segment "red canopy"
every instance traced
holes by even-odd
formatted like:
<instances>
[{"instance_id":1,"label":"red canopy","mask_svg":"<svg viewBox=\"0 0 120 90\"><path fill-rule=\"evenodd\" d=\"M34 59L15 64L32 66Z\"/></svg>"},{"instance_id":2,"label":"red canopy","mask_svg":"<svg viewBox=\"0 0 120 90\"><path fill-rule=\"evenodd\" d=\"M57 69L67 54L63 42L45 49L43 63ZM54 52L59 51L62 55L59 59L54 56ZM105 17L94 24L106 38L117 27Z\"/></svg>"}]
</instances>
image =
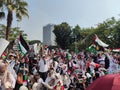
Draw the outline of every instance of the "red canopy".
<instances>
[{"instance_id":1,"label":"red canopy","mask_svg":"<svg viewBox=\"0 0 120 90\"><path fill-rule=\"evenodd\" d=\"M94 81L86 90L120 90L120 74L108 74L110 75L106 75L99 78Z\"/></svg>"}]
</instances>

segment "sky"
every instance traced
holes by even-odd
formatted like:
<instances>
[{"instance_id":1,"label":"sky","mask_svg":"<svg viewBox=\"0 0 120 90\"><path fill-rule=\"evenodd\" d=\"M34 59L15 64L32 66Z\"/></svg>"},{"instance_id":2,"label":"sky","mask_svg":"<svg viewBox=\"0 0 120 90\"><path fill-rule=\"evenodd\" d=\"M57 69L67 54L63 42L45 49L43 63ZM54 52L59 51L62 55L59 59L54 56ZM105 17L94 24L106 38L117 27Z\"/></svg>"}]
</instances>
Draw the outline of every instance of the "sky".
<instances>
[{"instance_id":1,"label":"sky","mask_svg":"<svg viewBox=\"0 0 120 90\"><path fill-rule=\"evenodd\" d=\"M116 17L114 18L119 19L120 17L120 0L25 0L28 2L28 6L29 18L23 18L23 20L22 21L18 23L14 17L14 19L12 27L16 27L17 26L21 28L26 33L27 33L29 41L30 40L39 40L43 41L43 26L45 26L48 24L60 24L63 22L67 22L70 26L74 27L74 26L78 25L82 28L93 27L97 25L99 23L101 23L107 19L111 18L112 17ZM6 23L6 20L4 20L3 23Z\"/></svg>"}]
</instances>

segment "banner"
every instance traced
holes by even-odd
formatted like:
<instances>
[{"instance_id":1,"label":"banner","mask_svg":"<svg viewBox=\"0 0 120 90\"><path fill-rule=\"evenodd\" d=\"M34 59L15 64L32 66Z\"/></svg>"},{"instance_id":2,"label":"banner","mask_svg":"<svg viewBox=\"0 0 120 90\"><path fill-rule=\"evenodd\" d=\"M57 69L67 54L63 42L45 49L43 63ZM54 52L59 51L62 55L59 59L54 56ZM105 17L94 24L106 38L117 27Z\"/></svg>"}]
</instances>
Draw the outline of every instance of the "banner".
<instances>
[{"instance_id":1,"label":"banner","mask_svg":"<svg viewBox=\"0 0 120 90\"><path fill-rule=\"evenodd\" d=\"M0 57L8 45L9 43L10 42L2 38L0 38Z\"/></svg>"},{"instance_id":2,"label":"banner","mask_svg":"<svg viewBox=\"0 0 120 90\"><path fill-rule=\"evenodd\" d=\"M34 45L33 43L34 48L34 52L36 56L38 53L38 47L36 42Z\"/></svg>"}]
</instances>

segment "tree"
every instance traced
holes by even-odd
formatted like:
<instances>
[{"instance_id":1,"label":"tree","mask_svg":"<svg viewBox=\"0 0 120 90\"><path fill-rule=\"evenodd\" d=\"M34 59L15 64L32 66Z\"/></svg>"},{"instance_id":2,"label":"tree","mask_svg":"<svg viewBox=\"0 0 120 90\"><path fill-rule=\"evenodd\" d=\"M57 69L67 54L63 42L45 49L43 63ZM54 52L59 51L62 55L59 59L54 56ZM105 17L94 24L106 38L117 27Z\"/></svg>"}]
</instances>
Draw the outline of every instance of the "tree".
<instances>
[{"instance_id":1,"label":"tree","mask_svg":"<svg viewBox=\"0 0 120 90\"><path fill-rule=\"evenodd\" d=\"M27 8L26 8L28 4L27 3L26 1L22 0L0 0L0 13L1 11L0 16L3 17L4 17L5 13L4 9L5 10L6 8L8 13L7 14L7 21L6 36L6 40L9 40L10 31L13 19L13 12L15 12L16 16L16 18L20 21L21 21L23 16L27 16L28 18L28 13Z\"/></svg>"},{"instance_id":2,"label":"tree","mask_svg":"<svg viewBox=\"0 0 120 90\"><path fill-rule=\"evenodd\" d=\"M119 44L120 40L120 23L119 19L118 21L113 17L109 19L108 19L103 22L98 24L97 27L93 28L86 28L82 30L80 31L82 31L81 34L82 34L84 38L83 41L85 41L85 46L89 47L87 46L94 41L94 34L97 34L100 39L104 42L110 45L108 46L111 48L118 48L120 43ZM79 46L81 47L80 44Z\"/></svg>"},{"instance_id":3,"label":"tree","mask_svg":"<svg viewBox=\"0 0 120 90\"><path fill-rule=\"evenodd\" d=\"M18 27L13 27L15 28L11 28L10 35L9 36L9 40L10 42L14 41L17 37L17 35L18 37L21 33L22 35L26 40L27 38L27 34L23 32L25 31L19 29L21 28ZM6 34L6 26L2 24L0 24L0 38L5 38Z\"/></svg>"},{"instance_id":4,"label":"tree","mask_svg":"<svg viewBox=\"0 0 120 90\"><path fill-rule=\"evenodd\" d=\"M116 48L119 48L120 46L120 20L118 21L117 22L115 28L114 38L116 43L115 42Z\"/></svg>"},{"instance_id":5,"label":"tree","mask_svg":"<svg viewBox=\"0 0 120 90\"><path fill-rule=\"evenodd\" d=\"M58 45L59 46L63 49L68 49L70 45L71 33L71 27L65 22L63 23L62 23L59 25L55 25L54 30L55 31L53 31L56 37L56 42Z\"/></svg>"},{"instance_id":6,"label":"tree","mask_svg":"<svg viewBox=\"0 0 120 90\"><path fill-rule=\"evenodd\" d=\"M96 33L99 37L101 40L106 41L104 42L110 45L108 46L112 48L116 47L117 43L116 40L118 39L115 38L115 34L116 32L115 27L117 22L115 18L113 17L109 19L108 19L102 23L100 23L96 29ZM113 42L114 42L114 43L113 44Z\"/></svg>"},{"instance_id":7,"label":"tree","mask_svg":"<svg viewBox=\"0 0 120 90\"><path fill-rule=\"evenodd\" d=\"M2 24L0 24L0 38L5 38L5 34L7 33L5 33L6 27L6 26Z\"/></svg>"},{"instance_id":8,"label":"tree","mask_svg":"<svg viewBox=\"0 0 120 90\"><path fill-rule=\"evenodd\" d=\"M80 46L78 48L82 50L82 49L86 49L88 47L93 43L94 37L95 28L91 27L89 28L82 28L81 31L82 38L81 41L78 42L78 46Z\"/></svg>"},{"instance_id":9,"label":"tree","mask_svg":"<svg viewBox=\"0 0 120 90\"><path fill-rule=\"evenodd\" d=\"M30 43L28 44L32 45L36 43L38 44L42 42L39 40L32 40L28 42Z\"/></svg>"},{"instance_id":10,"label":"tree","mask_svg":"<svg viewBox=\"0 0 120 90\"><path fill-rule=\"evenodd\" d=\"M75 50L76 53L78 50L78 43L82 38L81 31L81 27L80 29L79 25L76 25L72 30L71 36L71 40L69 41L71 41L71 45L70 50Z\"/></svg>"},{"instance_id":11,"label":"tree","mask_svg":"<svg viewBox=\"0 0 120 90\"><path fill-rule=\"evenodd\" d=\"M72 30L72 37L75 37L73 38L77 40L76 41L80 41L81 38L82 40L81 29L79 26L80 25L76 25ZM75 42L75 40L74 41Z\"/></svg>"}]
</instances>

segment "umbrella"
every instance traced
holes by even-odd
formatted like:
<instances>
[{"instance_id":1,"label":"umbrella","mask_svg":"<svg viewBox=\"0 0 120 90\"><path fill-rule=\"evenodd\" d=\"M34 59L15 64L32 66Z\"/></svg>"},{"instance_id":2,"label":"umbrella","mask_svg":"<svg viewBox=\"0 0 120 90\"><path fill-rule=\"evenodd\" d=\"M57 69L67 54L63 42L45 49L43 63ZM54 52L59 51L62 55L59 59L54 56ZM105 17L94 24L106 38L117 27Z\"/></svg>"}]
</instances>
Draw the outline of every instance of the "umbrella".
<instances>
[{"instance_id":1,"label":"umbrella","mask_svg":"<svg viewBox=\"0 0 120 90\"><path fill-rule=\"evenodd\" d=\"M97 79L89 86L88 87L86 90L120 90L120 74L110 74L103 76Z\"/></svg>"}]
</instances>

